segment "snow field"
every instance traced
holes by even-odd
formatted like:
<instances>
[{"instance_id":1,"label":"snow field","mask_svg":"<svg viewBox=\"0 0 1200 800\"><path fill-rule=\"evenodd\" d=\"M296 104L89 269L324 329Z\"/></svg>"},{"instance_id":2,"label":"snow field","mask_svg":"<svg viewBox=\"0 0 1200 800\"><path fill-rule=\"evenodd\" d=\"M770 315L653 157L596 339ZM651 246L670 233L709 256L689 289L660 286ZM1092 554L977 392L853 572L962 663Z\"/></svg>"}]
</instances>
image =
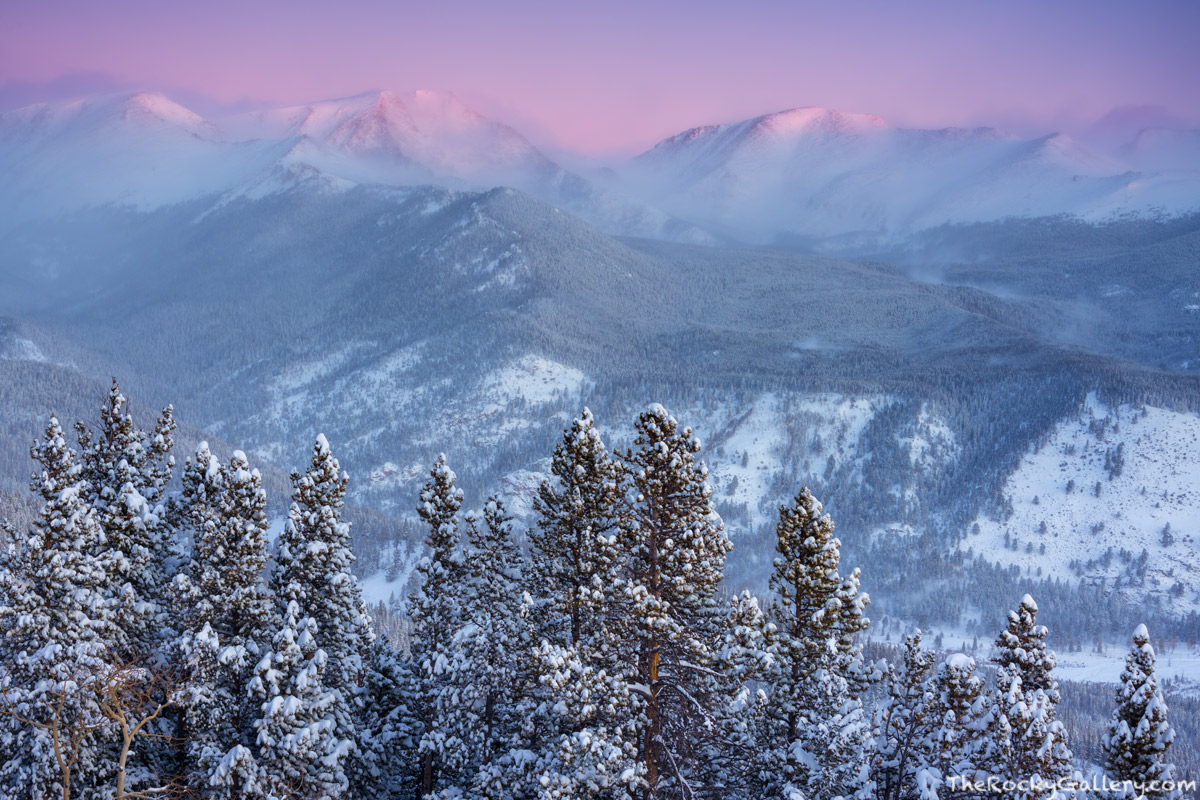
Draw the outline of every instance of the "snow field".
<instances>
[{"instance_id":1,"label":"snow field","mask_svg":"<svg viewBox=\"0 0 1200 800\"><path fill-rule=\"evenodd\" d=\"M1004 488L1014 512L1009 520L976 519L980 534L967 536L960 545L997 564L1017 566L1028 573L1072 581L1082 580L1128 594L1131 598L1159 595L1181 612L1200 607L1197 589L1200 584L1200 416L1151 407L1137 409L1126 405L1112 410L1091 396L1078 417L1061 423L1046 443L1025 457ZM1122 549L1137 559L1144 550L1148 554L1143 578L1130 582L1130 565L1119 556ZM1106 455L1123 445L1123 468L1111 480L1105 465ZM1169 544L1164 545L1163 529L1169 524ZM1071 566L1082 561L1083 575Z\"/></svg>"}]
</instances>

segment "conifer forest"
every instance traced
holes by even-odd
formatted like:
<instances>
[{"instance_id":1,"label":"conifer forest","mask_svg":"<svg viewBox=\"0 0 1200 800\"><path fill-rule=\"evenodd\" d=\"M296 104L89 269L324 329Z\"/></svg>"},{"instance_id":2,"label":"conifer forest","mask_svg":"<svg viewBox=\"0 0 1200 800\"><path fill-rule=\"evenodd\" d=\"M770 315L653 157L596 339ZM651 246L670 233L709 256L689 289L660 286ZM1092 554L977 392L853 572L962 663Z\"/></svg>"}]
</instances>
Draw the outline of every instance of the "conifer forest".
<instances>
[{"instance_id":1,"label":"conifer forest","mask_svg":"<svg viewBox=\"0 0 1200 800\"><path fill-rule=\"evenodd\" d=\"M0 796L14 800L172 798L295 800L388 799L835 800L969 798L1182 798L1195 791L1196 766L1172 742L1196 734L1196 706L1167 707L1147 626L1134 628L1119 686L1064 692L1034 597L1016 597L986 659L938 648L912 628L898 645L869 640L871 604L858 569L844 561L834 522L807 487L780 499L766 592L734 592L722 580L736 540L718 514L699 436L656 403L635 416L630 446L610 449L588 408L562 432L533 501L533 524L517 527L502 494L467 498L445 455L430 464L419 496L407 498L421 523L422 546L401 619L368 610L353 569L351 529L343 514L348 481L326 436L317 435L304 470L291 473L291 502L280 530L271 530L263 475L240 449L220 460L204 442L179 455L172 407L141 428L115 380L94 428L49 417L34 447L33 513L6 526L0 585ZM1083 723L1079 711L1099 702L1103 723Z\"/></svg>"}]
</instances>

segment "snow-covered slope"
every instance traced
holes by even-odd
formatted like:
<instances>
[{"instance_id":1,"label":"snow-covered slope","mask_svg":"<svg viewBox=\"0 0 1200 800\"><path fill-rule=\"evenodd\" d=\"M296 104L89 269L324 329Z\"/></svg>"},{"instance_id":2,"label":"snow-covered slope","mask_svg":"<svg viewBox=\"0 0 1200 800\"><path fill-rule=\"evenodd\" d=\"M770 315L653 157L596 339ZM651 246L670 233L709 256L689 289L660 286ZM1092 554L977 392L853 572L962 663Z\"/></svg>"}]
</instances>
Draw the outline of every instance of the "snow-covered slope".
<instances>
[{"instance_id":1,"label":"snow-covered slope","mask_svg":"<svg viewBox=\"0 0 1200 800\"><path fill-rule=\"evenodd\" d=\"M1171 153L1157 159L1119 159L1096 154L1068 136L1055 134L1029 140L1006 135L990 128L926 130L893 128L876 116L805 107L737 123L696 128L665 140L627 165L627 180L654 203L687 219L762 242L791 237L892 236L939 225L1064 214L1100 221L1123 213L1177 213L1200 209L1200 177L1190 160Z\"/></svg>"},{"instance_id":2,"label":"snow-covered slope","mask_svg":"<svg viewBox=\"0 0 1200 800\"><path fill-rule=\"evenodd\" d=\"M1078 417L1061 423L1044 445L1026 456L1004 486L1013 511L1009 520L977 519L978 533L968 536L960 545L995 563L1017 566L1027 574L1102 585L1133 600L1154 594L1180 612L1200 607L1196 586L1200 585L1200 417L1149 406L1108 408L1092 396Z\"/></svg>"}]
</instances>

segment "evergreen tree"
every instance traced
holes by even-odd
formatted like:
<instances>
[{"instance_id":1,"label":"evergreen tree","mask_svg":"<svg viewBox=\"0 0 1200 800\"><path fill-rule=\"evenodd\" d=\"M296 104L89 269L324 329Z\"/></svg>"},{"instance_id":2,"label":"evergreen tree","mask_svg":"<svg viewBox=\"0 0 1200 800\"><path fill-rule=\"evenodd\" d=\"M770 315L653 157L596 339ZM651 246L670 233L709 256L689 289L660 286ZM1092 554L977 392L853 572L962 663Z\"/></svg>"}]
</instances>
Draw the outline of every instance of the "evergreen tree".
<instances>
[{"instance_id":1,"label":"evergreen tree","mask_svg":"<svg viewBox=\"0 0 1200 800\"><path fill-rule=\"evenodd\" d=\"M0 572L0 663L3 667L5 701L13 714L0 721L0 789L6 798L61 799L67 778L77 795L95 788L111 770L102 740L80 733L99 723L100 715L96 697L82 688L106 669L111 655L105 643L116 640L116 625L105 589L109 565L102 545L102 531L89 504L76 455L67 444L58 420L51 417L42 440L30 452L42 468L30 485L44 503L27 536L16 543ZM79 732L80 748L70 776L64 775L56 758L52 727Z\"/></svg>"},{"instance_id":2,"label":"evergreen tree","mask_svg":"<svg viewBox=\"0 0 1200 800\"><path fill-rule=\"evenodd\" d=\"M1149 787L1154 783L1173 781L1175 768L1167 759L1175 734L1167 718L1168 709L1155 674L1155 654L1145 625L1139 625L1133 635L1133 646L1127 657L1116 699L1116 706L1107 732L1102 741L1105 772L1113 783L1129 782L1117 796L1134 796L1133 786ZM1144 796L1150 800L1175 800L1183 795L1179 788L1168 789L1146 790Z\"/></svg>"},{"instance_id":3,"label":"evergreen tree","mask_svg":"<svg viewBox=\"0 0 1200 800\"><path fill-rule=\"evenodd\" d=\"M631 544L626 592L629 649L635 660L637 685L646 705L640 725L639 757L644 767L643 798L689 797L703 785L705 779L699 759L717 724L711 712L708 675L722 632L725 616L715 596L731 544L712 502L706 467L695 459L702 446L690 428L682 428L663 406L655 404L637 417L635 447L625 454L629 487Z\"/></svg>"},{"instance_id":4,"label":"evergreen tree","mask_svg":"<svg viewBox=\"0 0 1200 800\"><path fill-rule=\"evenodd\" d=\"M318 435L307 472L292 474L293 500L280 538L270 585L283 616L292 602L298 605L300 615L314 619L311 634L329 662L324 669L324 686L334 697L330 712L336 722L335 736L357 746L359 721L363 709L359 692L371 633L357 578L350 572L353 561L349 525L340 519L349 476L340 470L324 435Z\"/></svg>"},{"instance_id":5,"label":"evergreen tree","mask_svg":"<svg viewBox=\"0 0 1200 800\"><path fill-rule=\"evenodd\" d=\"M1056 655L1046 645L1047 628L1036 623L1037 606L1032 597L1025 594L1017 610L1009 613L1007 625L996 640L997 685L992 712L996 720L996 732L987 742L992 750L984 760L995 774L1013 781L1033 781L1031 788L1015 796L1020 800L1048 796L1054 783L1070 775L1071 752L1067 747L1065 726L1056 719L1056 709L1060 696L1052 671L1056 663Z\"/></svg>"},{"instance_id":6,"label":"evergreen tree","mask_svg":"<svg viewBox=\"0 0 1200 800\"><path fill-rule=\"evenodd\" d=\"M781 506L777 535L777 553L769 586L779 595L778 675L771 706L776 721L768 746L774 748L785 765L781 778L783 793L796 792L808 797L848 797L870 793L869 758L870 726L861 702L861 693L873 677L864 662L856 636L869 625L863 612L870 598L858 592L858 571L845 578L839 574L840 542L833 534L833 522L807 488L801 489L791 506Z\"/></svg>"},{"instance_id":7,"label":"evergreen tree","mask_svg":"<svg viewBox=\"0 0 1200 800\"><path fill-rule=\"evenodd\" d=\"M991 712L983 680L975 674L977 666L973 658L962 654L955 654L946 658L939 668L929 706L932 730L927 749L923 747L921 755L927 753L916 773L916 787L920 798L949 798L975 796L962 782L985 782L989 776L984 763L988 758Z\"/></svg>"},{"instance_id":8,"label":"evergreen tree","mask_svg":"<svg viewBox=\"0 0 1200 800\"><path fill-rule=\"evenodd\" d=\"M550 468L554 481L543 481L533 502L539 520L528 536L535 556L530 562L530 593L540 600L534 610L537 637L566 647L585 641L589 649L602 648L605 635L602 629L611 610L611 591L623 562L619 512L621 473L620 465L612 459L595 427L591 411L585 408L581 417L575 420L555 449Z\"/></svg>"},{"instance_id":9,"label":"evergreen tree","mask_svg":"<svg viewBox=\"0 0 1200 800\"><path fill-rule=\"evenodd\" d=\"M385 800L396 796L411 797L416 793L414 761L418 742L423 730L423 721L417 715L420 685L411 662L402 659L391 644L381 636L370 645L364 672L360 751L354 777L353 794L371 800Z\"/></svg>"},{"instance_id":10,"label":"evergreen tree","mask_svg":"<svg viewBox=\"0 0 1200 800\"><path fill-rule=\"evenodd\" d=\"M193 542L191 556L175 583L176 602L185 610L179 652L191 689L191 701L184 715L188 760L199 786L214 797L229 797L261 785L256 769L252 768L256 735L253 724L260 712L245 690L275 627L272 601L260 579L267 557L265 497L258 471L250 469L243 452L235 451L224 469L203 442L185 466L182 515L189 521Z\"/></svg>"},{"instance_id":11,"label":"evergreen tree","mask_svg":"<svg viewBox=\"0 0 1200 800\"><path fill-rule=\"evenodd\" d=\"M539 686L548 700L540 712L549 715L552 733L541 740L532 783L538 800L627 800L640 795L646 770L646 764L639 759L639 710L644 703L622 672L612 673L582 658L578 646L564 647L543 640L533 651L535 665L531 672L539 676ZM513 771L519 775L523 772L520 764L514 764Z\"/></svg>"},{"instance_id":12,"label":"evergreen tree","mask_svg":"<svg viewBox=\"0 0 1200 800\"><path fill-rule=\"evenodd\" d=\"M511 793L510 783L521 778L518 771L510 769L509 747L515 741L520 721L517 716L519 697L517 663L518 654L529 646L521 613L521 555L512 537L511 520L498 497L491 497L485 505L483 523L471 517L467 525L467 577L460 594L467 618L455 637L455 648L460 652L461 666L455 677L460 688L457 727L465 732L465 744L472 757L468 770L470 795L482 798L500 798Z\"/></svg>"},{"instance_id":13,"label":"evergreen tree","mask_svg":"<svg viewBox=\"0 0 1200 800\"><path fill-rule=\"evenodd\" d=\"M353 747L353 741L338 736L337 708L345 703L339 692L328 688L324 680L329 664L324 650L318 647L317 624L312 617L299 618L300 610L297 601L288 602L280 629L274 639L274 649L260 661L249 687L251 696L261 702L262 715L255 723L259 751L257 766L269 797L303 800L331 800L345 796L350 785L345 772L345 761Z\"/></svg>"},{"instance_id":14,"label":"evergreen tree","mask_svg":"<svg viewBox=\"0 0 1200 800\"><path fill-rule=\"evenodd\" d=\"M527 580L534 651L520 659L523 694L517 714L522 720L519 746L541 755L538 761L527 765L542 797L621 798L633 790L644 770L636 764L636 725L643 696L631 691L636 665L627 658L625 581L623 574L629 542L621 516L622 467L608 452L586 407L556 446L551 463L552 479L542 483L533 504L539 520L529 534L531 544Z\"/></svg>"},{"instance_id":15,"label":"evergreen tree","mask_svg":"<svg viewBox=\"0 0 1200 800\"><path fill-rule=\"evenodd\" d=\"M746 592L730 600L720 644L707 677L715 724L713 735L706 743L706 751L703 756L711 784L722 788L725 797L760 797L768 795L777 782L778 765L769 749L761 746L768 736L770 698L762 686L776 674L774 638L777 630L767 620L757 598Z\"/></svg>"},{"instance_id":16,"label":"evergreen tree","mask_svg":"<svg viewBox=\"0 0 1200 800\"><path fill-rule=\"evenodd\" d=\"M428 544L431 552L417 565L418 587L409 604L412 626L411 644L413 668L418 680L417 708L422 728L418 743L416 784L422 797L444 788L460 786L468 758L463 731L452 724L458 719L457 672L462 668L454 637L461 629L467 613L459 593L466 581L466 567L461 549L457 515L462 503L462 491L456 487L456 474L448 467L444 454L439 456L421 493L417 512L429 529Z\"/></svg>"},{"instance_id":17,"label":"evergreen tree","mask_svg":"<svg viewBox=\"0 0 1200 800\"><path fill-rule=\"evenodd\" d=\"M81 422L76 425L81 452L80 463L85 499L93 508L104 535L102 549L107 552L110 566L104 592L122 619L115 641L109 643L115 654L126 660L153 655L163 643L163 628L171 621L167 618L168 558L172 539L164 508L165 492L174 462L171 453L175 426L170 405L164 409L152 433L138 429L125 409L127 401L114 378L107 404L101 409L99 430L91 431Z\"/></svg>"},{"instance_id":18,"label":"evergreen tree","mask_svg":"<svg viewBox=\"0 0 1200 800\"><path fill-rule=\"evenodd\" d=\"M878 800L909 800L916 797L917 774L922 764L930 764L930 747L935 721L932 712L933 699L931 681L935 660L934 653L921 647L922 635L919 630L906 638L902 670L891 672L888 687L888 695L882 708L878 736L879 742L874 761L874 778Z\"/></svg>"}]
</instances>

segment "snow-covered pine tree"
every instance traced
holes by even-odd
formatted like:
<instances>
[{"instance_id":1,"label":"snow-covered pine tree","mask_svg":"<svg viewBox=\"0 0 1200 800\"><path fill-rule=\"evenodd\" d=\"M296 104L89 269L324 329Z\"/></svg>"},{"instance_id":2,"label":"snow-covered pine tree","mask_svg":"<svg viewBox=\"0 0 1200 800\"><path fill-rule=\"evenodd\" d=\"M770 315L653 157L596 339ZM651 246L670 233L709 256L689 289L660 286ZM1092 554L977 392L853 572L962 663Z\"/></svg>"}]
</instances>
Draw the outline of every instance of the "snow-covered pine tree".
<instances>
[{"instance_id":1,"label":"snow-covered pine tree","mask_svg":"<svg viewBox=\"0 0 1200 800\"><path fill-rule=\"evenodd\" d=\"M712 502L706 467L695 459L702 446L690 428L684 428L658 403L637 417L634 448L625 453L631 545L626 590L628 622L627 647L636 667L637 690L643 694L645 709L640 725L639 757L645 769L643 799L690 797L705 783L704 766L697 758L716 729L711 709L708 674L720 642L725 615L716 595L731 544Z\"/></svg>"},{"instance_id":2,"label":"snow-covered pine tree","mask_svg":"<svg viewBox=\"0 0 1200 800\"><path fill-rule=\"evenodd\" d=\"M174 583L175 602L184 610L178 652L193 697L184 715L183 737L187 740L186 766L192 770L197 789L206 796L224 798L262 789L254 762L255 722L261 712L245 690L275 627L272 601L260 579L267 556L265 496L258 471L250 469L244 453L235 450L228 465L223 468L204 442L184 468L182 503L176 514L187 521L192 537L192 553Z\"/></svg>"},{"instance_id":3,"label":"snow-covered pine tree","mask_svg":"<svg viewBox=\"0 0 1200 800\"><path fill-rule=\"evenodd\" d=\"M513 538L511 519L498 497L492 496L485 504L482 523L473 517L467 520L466 564L467 574L459 595L466 615L454 641L462 662L455 676L460 689L457 713L459 719L453 727L462 730L471 761L467 768L469 784L462 788L471 796L481 798L511 797L513 784L525 780L519 769L514 769L509 751L517 736L521 721L517 711L521 693L518 684L517 657L530 645L522 614L522 556Z\"/></svg>"},{"instance_id":4,"label":"snow-covered pine tree","mask_svg":"<svg viewBox=\"0 0 1200 800\"><path fill-rule=\"evenodd\" d=\"M590 410L585 408L580 418L573 421L554 450L550 470L553 480L543 481L533 502L538 524L528 532L532 551L528 574L530 591L536 602L533 611L536 637L564 647L584 642L587 649L605 648L607 636L604 630L611 607L615 579L624 562L619 515L621 466L612 459L596 427Z\"/></svg>"},{"instance_id":5,"label":"snow-covered pine tree","mask_svg":"<svg viewBox=\"0 0 1200 800\"><path fill-rule=\"evenodd\" d=\"M364 662L371 636L359 583L351 571L354 558L351 548L350 527L340 517L349 478L340 468L324 435L317 436L309 466L304 474L292 473L293 499L285 526L279 537L275 568L271 577L271 589L283 617L291 603L297 603L300 616L313 618L315 625L310 628L315 642L328 660L323 677L325 689L336 696L330 711L336 723L335 738L352 742L357 747L363 706L358 695L363 679Z\"/></svg>"},{"instance_id":6,"label":"snow-covered pine tree","mask_svg":"<svg viewBox=\"0 0 1200 800\"><path fill-rule=\"evenodd\" d=\"M1048 796L1054 783L1071 776L1071 753L1067 746L1065 726L1056 719L1056 709L1060 696L1052 671L1056 663L1056 654L1046 646L1047 627L1036 623L1037 606L1032 597L1026 593L1016 610L1009 612L1006 628L996 639L997 653L994 659L998 666L992 712L996 734L987 743L992 752L981 755L981 762L995 774L1009 780L1034 782L1034 786L1013 796L1019 800Z\"/></svg>"},{"instance_id":7,"label":"snow-covered pine tree","mask_svg":"<svg viewBox=\"0 0 1200 800\"><path fill-rule=\"evenodd\" d=\"M934 683L929 712L933 728L928 747L928 758L922 758L916 773L917 796L923 800L935 798L975 797L974 793L964 788L963 781L972 783L985 781L990 775L981 763L981 754L989 751L989 721L991 713L983 679L975 674L977 666L974 659L964 654L951 654L939 667ZM921 748L920 755L925 756L925 748Z\"/></svg>"},{"instance_id":8,"label":"snow-covered pine tree","mask_svg":"<svg viewBox=\"0 0 1200 800\"><path fill-rule=\"evenodd\" d=\"M1168 709L1155 673L1156 656L1145 625L1139 625L1133 635L1133 645L1127 657L1116 699L1116 704L1108 730L1102 741L1105 772L1111 783L1130 783L1111 797L1135 797L1134 786L1150 787L1154 782L1161 787L1164 782L1174 781L1175 767L1166 759L1175 736L1167 717ZM1162 789L1146 791L1144 796L1150 800L1176 800L1182 796L1182 791L1177 787L1170 790Z\"/></svg>"},{"instance_id":9,"label":"snow-covered pine tree","mask_svg":"<svg viewBox=\"0 0 1200 800\"><path fill-rule=\"evenodd\" d=\"M890 671L888 686L888 694L880 711L878 730L878 744L873 763L877 800L905 800L914 796L919 765L930 763L930 746L935 720L931 713L932 700L931 679L935 662L934 653L921 647L922 633L919 629L905 639L902 669Z\"/></svg>"},{"instance_id":10,"label":"snow-covered pine tree","mask_svg":"<svg viewBox=\"0 0 1200 800\"><path fill-rule=\"evenodd\" d=\"M30 486L44 503L27 536L20 538L0 573L0 662L4 669L5 709L14 713L0 720L0 794L7 799L51 800L64 797L64 776L58 767L51 729L37 726L59 724L80 730L100 718L96 696L80 688L107 668L111 656L105 644L115 639L115 624L105 592L107 564L101 547L102 533L86 495L75 453L68 445L58 419L51 417L42 440L30 452L41 467ZM76 794L93 789L113 767L104 756L103 743L84 736L69 781Z\"/></svg>"},{"instance_id":11,"label":"snow-covered pine tree","mask_svg":"<svg viewBox=\"0 0 1200 800\"><path fill-rule=\"evenodd\" d=\"M122 618L115 641L109 643L115 654L126 660L153 656L164 643L163 628L172 621L167 619L168 564L172 539L162 504L174 463L171 453L175 425L171 406L164 409L151 433L137 428L126 410L127 401L114 378L106 405L101 409L99 430L92 431L82 422L76 424L81 455L80 464L86 502L92 506L104 534L104 547L112 567L103 590Z\"/></svg>"},{"instance_id":12,"label":"snow-covered pine tree","mask_svg":"<svg viewBox=\"0 0 1200 800\"><path fill-rule=\"evenodd\" d=\"M299 602L290 600L284 612L283 621L273 641L273 650L261 659L249 687L250 695L261 703L261 717L255 721L258 748L257 767L267 798L299 800L332 800L346 796L349 786L344 764L354 745L352 740L340 737L337 730L338 706L344 703L340 693L324 684L329 664L325 651L318 647L317 622L311 617L300 618Z\"/></svg>"},{"instance_id":13,"label":"snow-covered pine tree","mask_svg":"<svg viewBox=\"0 0 1200 800\"><path fill-rule=\"evenodd\" d=\"M870 598L858 592L858 570L845 578L839 574L840 542L833 534L833 522L807 488L802 488L791 506L781 506L774 567L769 586L779 595L778 644L778 670L771 706L777 723L768 746L774 748L785 765L781 777L785 797L791 790L807 797L831 798L864 795L870 791L869 762L870 727L860 696L871 678L855 636L869 625L863 611Z\"/></svg>"},{"instance_id":14,"label":"snow-covered pine tree","mask_svg":"<svg viewBox=\"0 0 1200 800\"><path fill-rule=\"evenodd\" d=\"M543 482L533 503L539 520L529 534L531 546L526 577L533 651L522 658L521 747L539 754L539 760L528 765L542 797L621 798L637 784L642 770L636 764L634 721L638 718L642 696L630 692L635 666L627 657L623 571L629 544L621 518L622 468L606 448L587 408L565 431L551 458L551 479Z\"/></svg>"},{"instance_id":15,"label":"snow-covered pine tree","mask_svg":"<svg viewBox=\"0 0 1200 800\"><path fill-rule=\"evenodd\" d=\"M729 602L720 645L707 676L714 720L714 736L705 743L706 749L703 755L711 783L722 788L722 797L765 797L776 784L777 765L772 754L761 746L766 737L769 697L762 686L775 674L775 627L767 619L758 599L746 591Z\"/></svg>"},{"instance_id":16,"label":"snow-covered pine tree","mask_svg":"<svg viewBox=\"0 0 1200 800\"><path fill-rule=\"evenodd\" d=\"M456 487L456 476L441 453L437 459L421 492L417 512L430 530L426 542L431 552L417 565L418 587L409 600L409 611L412 623L411 644L413 669L419 683L417 694L417 712L421 722L415 778L420 798L448 787L461 786L467 755L462 732L450 726L457 715L457 672L461 666L454 638L461 629L467 613L459 593L466 582L466 568L461 547L457 516L463 500L461 490Z\"/></svg>"},{"instance_id":17,"label":"snow-covered pine tree","mask_svg":"<svg viewBox=\"0 0 1200 800\"><path fill-rule=\"evenodd\" d=\"M370 646L364 672L363 703L364 712L361 722L361 758L357 759L352 789L355 796L369 800L388 800L394 797L415 796L415 762L418 742L423 730L423 722L417 715L420 685L412 662L404 660L393 646L383 637L378 637Z\"/></svg>"},{"instance_id":18,"label":"snow-covered pine tree","mask_svg":"<svg viewBox=\"0 0 1200 800\"><path fill-rule=\"evenodd\" d=\"M538 713L548 715L552 733L539 739L537 761L531 765L533 778L528 787L536 791L517 795L545 800L628 800L641 795L646 766L639 758L639 710L644 703L623 672L612 673L582 658L578 646L564 647L543 640L534 648L532 673L539 677L538 689L547 701ZM516 762L511 769L517 775L527 772Z\"/></svg>"}]
</instances>

